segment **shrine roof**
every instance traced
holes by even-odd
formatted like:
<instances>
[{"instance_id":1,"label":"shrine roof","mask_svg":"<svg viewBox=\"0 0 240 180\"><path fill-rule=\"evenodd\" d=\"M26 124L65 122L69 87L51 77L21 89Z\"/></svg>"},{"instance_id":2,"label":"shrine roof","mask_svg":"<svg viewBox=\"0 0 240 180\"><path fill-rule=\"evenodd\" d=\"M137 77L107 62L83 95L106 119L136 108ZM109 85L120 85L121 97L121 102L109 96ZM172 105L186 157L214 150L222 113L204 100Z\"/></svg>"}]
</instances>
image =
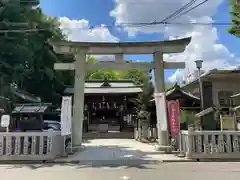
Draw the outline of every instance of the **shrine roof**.
<instances>
[{"instance_id":1,"label":"shrine roof","mask_svg":"<svg viewBox=\"0 0 240 180\"><path fill-rule=\"evenodd\" d=\"M166 91L166 94L167 98L172 100L175 99L182 98L186 98L198 101L200 101L200 98L197 97L190 93L186 92L181 89L179 85L175 84L177 85L175 85L171 88Z\"/></svg>"},{"instance_id":2,"label":"shrine roof","mask_svg":"<svg viewBox=\"0 0 240 180\"><path fill-rule=\"evenodd\" d=\"M115 94L120 93L125 94L130 93L128 94L135 93L140 93L142 92L142 88L140 86L136 86L133 81L127 80L106 80L104 81L95 80L91 81L87 81L85 82L85 86L84 93L87 94L107 94L107 93L111 94ZM66 88L66 89L64 92L64 93L69 94L73 94L74 92L74 88Z\"/></svg>"},{"instance_id":3,"label":"shrine roof","mask_svg":"<svg viewBox=\"0 0 240 180\"><path fill-rule=\"evenodd\" d=\"M182 90L179 85L175 84L177 85L175 85L167 90L166 93L166 99L169 100L184 100L184 105L187 106L200 105L200 98L199 98L195 96L190 93L188 93ZM155 99L153 99L149 102L155 102Z\"/></svg>"}]
</instances>

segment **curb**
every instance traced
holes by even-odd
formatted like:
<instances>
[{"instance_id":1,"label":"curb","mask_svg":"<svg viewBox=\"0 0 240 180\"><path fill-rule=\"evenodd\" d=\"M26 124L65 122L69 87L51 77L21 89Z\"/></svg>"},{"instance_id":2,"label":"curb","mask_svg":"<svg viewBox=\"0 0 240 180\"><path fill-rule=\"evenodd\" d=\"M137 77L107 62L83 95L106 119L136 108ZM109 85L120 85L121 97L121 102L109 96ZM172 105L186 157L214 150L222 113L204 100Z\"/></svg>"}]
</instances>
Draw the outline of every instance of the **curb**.
<instances>
[{"instance_id":1,"label":"curb","mask_svg":"<svg viewBox=\"0 0 240 180\"><path fill-rule=\"evenodd\" d=\"M170 163L182 163L201 162L210 162L208 163L215 162L240 162L240 159L194 159L173 159L155 160L151 160L131 159L127 160L123 159L118 159L120 160L62 160L34 161L0 161L0 165L10 165L29 164L70 164L89 165L132 165L130 164L135 165L135 164L142 165L151 164Z\"/></svg>"},{"instance_id":2,"label":"curb","mask_svg":"<svg viewBox=\"0 0 240 180\"><path fill-rule=\"evenodd\" d=\"M22 164L71 164L88 165L122 165L137 164L141 165L142 164L157 164L162 162L163 161L155 160L142 160L138 159L128 160L124 160L118 159L120 160L67 160L62 160L40 161L0 161L0 165L5 165Z\"/></svg>"}]
</instances>

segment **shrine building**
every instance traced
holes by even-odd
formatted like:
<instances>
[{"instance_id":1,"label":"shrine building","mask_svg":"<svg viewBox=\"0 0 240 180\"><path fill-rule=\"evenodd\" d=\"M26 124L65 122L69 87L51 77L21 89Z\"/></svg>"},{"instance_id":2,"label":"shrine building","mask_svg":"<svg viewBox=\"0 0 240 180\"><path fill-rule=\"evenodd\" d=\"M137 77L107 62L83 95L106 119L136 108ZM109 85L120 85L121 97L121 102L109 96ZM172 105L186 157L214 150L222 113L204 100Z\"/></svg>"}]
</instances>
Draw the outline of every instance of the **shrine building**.
<instances>
[{"instance_id":1,"label":"shrine building","mask_svg":"<svg viewBox=\"0 0 240 180\"><path fill-rule=\"evenodd\" d=\"M142 86L136 86L133 81L127 80L94 80L92 81L86 81L85 84L84 95L85 93L84 104L84 132L99 131L104 131L108 132L113 131L133 131L134 125L134 119L136 116L136 111L132 99L137 98L142 91ZM73 95L74 91L74 88L66 88L63 95Z\"/></svg>"}]
</instances>

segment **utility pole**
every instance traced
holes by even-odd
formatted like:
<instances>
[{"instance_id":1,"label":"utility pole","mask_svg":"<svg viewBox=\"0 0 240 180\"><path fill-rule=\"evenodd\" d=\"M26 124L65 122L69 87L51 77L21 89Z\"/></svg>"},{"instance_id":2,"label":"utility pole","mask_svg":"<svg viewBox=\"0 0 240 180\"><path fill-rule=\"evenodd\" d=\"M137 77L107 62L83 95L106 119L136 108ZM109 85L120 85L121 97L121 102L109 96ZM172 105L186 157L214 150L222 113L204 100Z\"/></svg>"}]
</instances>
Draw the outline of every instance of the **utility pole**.
<instances>
[{"instance_id":1,"label":"utility pole","mask_svg":"<svg viewBox=\"0 0 240 180\"><path fill-rule=\"evenodd\" d=\"M204 105L203 96L203 92L201 78L201 71L203 60L197 60L195 61L196 65L196 66L198 70L198 74L199 88L200 95L201 105L201 110L204 110L204 106L202 105Z\"/></svg>"}]
</instances>

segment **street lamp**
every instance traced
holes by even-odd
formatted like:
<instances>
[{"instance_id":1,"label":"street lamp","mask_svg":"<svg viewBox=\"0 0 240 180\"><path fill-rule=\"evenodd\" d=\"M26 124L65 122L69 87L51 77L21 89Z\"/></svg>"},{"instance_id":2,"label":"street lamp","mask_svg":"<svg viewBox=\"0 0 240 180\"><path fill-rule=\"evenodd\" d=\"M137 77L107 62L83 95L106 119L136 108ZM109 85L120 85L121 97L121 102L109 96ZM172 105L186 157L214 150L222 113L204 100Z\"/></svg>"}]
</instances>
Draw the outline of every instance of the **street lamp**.
<instances>
[{"instance_id":1,"label":"street lamp","mask_svg":"<svg viewBox=\"0 0 240 180\"><path fill-rule=\"evenodd\" d=\"M203 104L203 92L202 88L201 75L201 71L203 60L197 60L195 61L196 65L196 66L198 70L198 74L199 88L200 94L201 106L201 110L203 110L204 109Z\"/></svg>"}]
</instances>

